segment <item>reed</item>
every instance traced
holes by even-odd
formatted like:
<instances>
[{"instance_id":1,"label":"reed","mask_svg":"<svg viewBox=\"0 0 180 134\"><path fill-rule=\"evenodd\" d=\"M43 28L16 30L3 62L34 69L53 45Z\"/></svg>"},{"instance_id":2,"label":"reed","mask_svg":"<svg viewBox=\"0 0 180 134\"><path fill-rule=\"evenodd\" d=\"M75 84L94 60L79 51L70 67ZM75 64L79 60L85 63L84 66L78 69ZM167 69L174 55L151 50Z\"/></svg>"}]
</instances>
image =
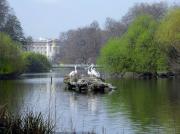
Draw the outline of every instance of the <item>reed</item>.
<instances>
[{"instance_id":1,"label":"reed","mask_svg":"<svg viewBox=\"0 0 180 134\"><path fill-rule=\"evenodd\" d=\"M50 134L54 133L54 125L52 125L53 123L49 120L45 120L42 115L41 113L37 114L35 114L31 112L28 113L23 116L14 116L14 115L9 113L6 107L1 107L0 110L0 134Z\"/></svg>"}]
</instances>

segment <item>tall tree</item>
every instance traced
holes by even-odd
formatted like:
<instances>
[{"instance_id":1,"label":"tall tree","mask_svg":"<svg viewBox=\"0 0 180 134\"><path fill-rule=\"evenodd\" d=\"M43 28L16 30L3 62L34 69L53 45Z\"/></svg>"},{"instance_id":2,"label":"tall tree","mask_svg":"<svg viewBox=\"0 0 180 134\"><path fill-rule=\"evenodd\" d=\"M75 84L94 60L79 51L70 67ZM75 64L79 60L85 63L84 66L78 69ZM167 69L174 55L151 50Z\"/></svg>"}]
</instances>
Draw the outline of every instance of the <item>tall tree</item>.
<instances>
[{"instance_id":1,"label":"tall tree","mask_svg":"<svg viewBox=\"0 0 180 134\"><path fill-rule=\"evenodd\" d=\"M127 26L122 23L122 22L114 20L115 19L110 18L106 18L105 27L106 32L107 30L108 38L113 37L119 37L127 30Z\"/></svg>"},{"instance_id":2,"label":"tall tree","mask_svg":"<svg viewBox=\"0 0 180 134\"><path fill-rule=\"evenodd\" d=\"M63 47L60 48L61 53L65 54L63 55L62 55L65 62L72 63L88 63L95 62L100 50L101 46L102 46L101 33L101 28L100 30L99 25L95 20L94 22L90 24L91 25L83 28L80 28L76 30L71 30L65 33L61 34L61 36L60 40L63 46Z\"/></svg>"},{"instance_id":3,"label":"tall tree","mask_svg":"<svg viewBox=\"0 0 180 134\"><path fill-rule=\"evenodd\" d=\"M172 69L172 70L180 72L180 9L178 6L177 8L170 10L170 11L167 15L162 21L157 32L157 39L162 45L163 51L164 49L169 58L169 64Z\"/></svg>"},{"instance_id":4,"label":"tall tree","mask_svg":"<svg viewBox=\"0 0 180 134\"><path fill-rule=\"evenodd\" d=\"M3 32L9 35L13 40L17 42L21 42L22 44L26 44L25 39L23 32L23 30L20 22L14 13L12 8L9 7L7 0L0 0L0 32Z\"/></svg>"},{"instance_id":5,"label":"tall tree","mask_svg":"<svg viewBox=\"0 0 180 134\"><path fill-rule=\"evenodd\" d=\"M24 62L21 50L19 49L18 44L11 39L8 35L1 33L0 34L0 76L7 75L16 75L23 72L24 66Z\"/></svg>"},{"instance_id":6,"label":"tall tree","mask_svg":"<svg viewBox=\"0 0 180 134\"><path fill-rule=\"evenodd\" d=\"M152 16L148 15L140 15L142 16L138 16L129 27L127 32L125 35L125 37L127 41L127 45L129 49L129 55L131 55L134 62L132 65L132 70L130 71L141 72L155 72L159 70L166 70L166 58L162 52L160 50L157 42L155 39L155 33L157 29L158 23Z\"/></svg>"},{"instance_id":7,"label":"tall tree","mask_svg":"<svg viewBox=\"0 0 180 134\"><path fill-rule=\"evenodd\" d=\"M129 27L127 31L124 35L119 38L112 39L105 45L101 51L101 54L99 59L99 63L104 64L105 67L111 72L116 73L120 73L129 71L134 72L150 72L154 73L159 70L166 70L166 55L163 54L159 48L158 44L155 39L155 34L158 24L152 16L148 15L141 15L136 18Z\"/></svg>"},{"instance_id":8,"label":"tall tree","mask_svg":"<svg viewBox=\"0 0 180 134\"><path fill-rule=\"evenodd\" d=\"M15 41L19 42L24 43L25 39L23 32L23 30L19 21L15 15L10 14L7 16L7 20L3 29L3 31L7 34Z\"/></svg>"},{"instance_id":9,"label":"tall tree","mask_svg":"<svg viewBox=\"0 0 180 134\"><path fill-rule=\"evenodd\" d=\"M0 0L0 30L2 33L2 29L4 26L7 14L8 14L9 8L6 0Z\"/></svg>"},{"instance_id":10,"label":"tall tree","mask_svg":"<svg viewBox=\"0 0 180 134\"><path fill-rule=\"evenodd\" d=\"M149 3L141 3L137 4L131 8L130 8L128 12L124 17L123 15L122 22L125 23L127 25L128 25L138 16L144 14L148 14L154 17L154 19L159 20L163 18L166 13L168 8L167 3L163 2L158 2L160 3L147 4Z\"/></svg>"}]
</instances>

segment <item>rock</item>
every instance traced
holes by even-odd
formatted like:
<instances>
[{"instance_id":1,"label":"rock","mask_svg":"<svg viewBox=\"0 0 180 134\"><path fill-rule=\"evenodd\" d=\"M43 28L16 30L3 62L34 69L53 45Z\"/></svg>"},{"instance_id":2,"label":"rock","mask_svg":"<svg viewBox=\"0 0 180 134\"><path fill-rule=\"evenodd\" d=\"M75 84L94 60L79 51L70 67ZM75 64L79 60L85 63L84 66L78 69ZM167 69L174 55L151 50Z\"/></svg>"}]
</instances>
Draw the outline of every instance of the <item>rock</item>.
<instances>
[{"instance_id":1,"label":"rock","mask_svg":"<svg viewBox=\"0 0 180 134\"><path fill-rule=\"evenodd\" d=\"M175 74L172 72L167 72L163 73L159 73L158 76L160 78L170 78L175 77Z\"/></svg>"},{"instance_id":2,"label":"rock","mask_svg":"<svg viewBox=\"0 0 180 134\"><path fill-rule=\"evenodd\" d=\"M108 83L105 83L101 78L93 77L82 76L78 77L74 76L76 77L72 77L70 78L69 76L65 76L64 78L64 82L66 85L65 89L72 90L74 91L83 93L94 92L106 93L111 91L116 88L115 87Z\"/></svg>"},{"instance_id":3,"label":"rock","mask_svg":"<svg viewBox=\"0 0 180 134\"><path fill-rule=\"evenodd\" d=\"M159 73L158 76L160 78L168 78L168 75L165 73Z\"/></svg>"},{"instance_id":4,"label":"rock","mask_svg":"<svg viewBox=\"0 0 180 134\"><path fill-rule=\"evenodd\" d=\"M138 77L138 78L143 79L148 79L157 78L158 74L157 76L157 73L145 72L143 73L141 73Z\"/></svg>"},{"instance_id":5,"label":"rock","mask_svg":"<svg viewBox=\"0 0 180 134\"><path fill-rule=\"evenodd\" d=\"M168 77L175 77L175 73L171 72L167 72Z\"/></svg>"}]
</instances>

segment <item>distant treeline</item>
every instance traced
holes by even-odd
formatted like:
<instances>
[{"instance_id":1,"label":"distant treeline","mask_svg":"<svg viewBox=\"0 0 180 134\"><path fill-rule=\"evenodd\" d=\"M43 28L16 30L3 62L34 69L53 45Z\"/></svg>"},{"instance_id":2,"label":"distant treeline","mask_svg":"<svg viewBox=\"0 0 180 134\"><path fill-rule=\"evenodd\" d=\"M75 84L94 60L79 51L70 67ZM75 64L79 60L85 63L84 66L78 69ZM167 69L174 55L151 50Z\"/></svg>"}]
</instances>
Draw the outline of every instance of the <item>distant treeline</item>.
<instances>
[{"instance_id":1,"label":"distant treeline","mask_svg":"<svg viewBox=\"0 0 180 134\"><path fill-rule=\"evenodd\" d=\"M121 36L117 38L113 38L109 40L106 44L101 50L100 56L98 60L99 60L99 64L103 64L106 69L111 72L115 73L134 72L141 73L145 73L150 72L156 74L163 71L167 72L171 72L180 73L180 7L175 7L168 10L163 18L155 18L152 14L143 13L139 14L132 22L129 26L126 32Z\"/></svg>"},{"instance_id":2,"label":"distant treeline","mask_svg":"<svg viewBox=\"0 0 180 134\"><path fill-rule=\"evenodd\" d=\"M109 71L114 73L131 72L146 72L169 71L176 71L180 70L180 51L179 47L180 43L180 34L179 30L180 24L180 9L178 5L170 6L163 2L158 3L154 3L150 4L146 3L135 4L132 8L129 9L128 13L124 15L120 21L113 20L112 18L107 18L105 24L105 28L101 29L97 21L95 21L88 26L65 32L60 35L60 40L62 44L61 48L60 53L57 57L57 61L64 63L88 63L97 62L105 67Z\"/></svg>"},{"instance_id":3,"label":"distant treeline","mask_svg":"<svg viewBox=\"0 0 180 134\"><path fill-rule=\"evenodd\" d=\"M117 21L111 18L107 18L105 22L105 27L101 29L97 21L92 22L89 26L79 28L74 30L70 30L66 32L60 34L60 39L62 46L60 49L60 53L57 57L56 62L67 63L90 63L94 62L95 63L100 53L101 48L112 38L117 38L121 37L124 33L126 33L128 29L130 24L132 23L135 18L141 14L148 14L152 16L157 20L159 20L163 18L167 12L168 10L168 5L163 2L159 2L161 3L156 3L152 4L144 3L137 4L130 8L128 12L120 19L122 20Z\"/></svg>"}]
</instances>

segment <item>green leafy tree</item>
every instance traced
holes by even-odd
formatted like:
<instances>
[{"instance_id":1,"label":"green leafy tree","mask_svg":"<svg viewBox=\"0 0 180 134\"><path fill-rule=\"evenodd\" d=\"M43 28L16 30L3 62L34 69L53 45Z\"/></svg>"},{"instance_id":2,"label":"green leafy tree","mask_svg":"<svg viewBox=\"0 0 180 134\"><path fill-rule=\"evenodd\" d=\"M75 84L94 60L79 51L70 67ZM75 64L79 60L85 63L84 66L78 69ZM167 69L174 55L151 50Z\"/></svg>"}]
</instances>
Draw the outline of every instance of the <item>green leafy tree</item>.
<instances>
[{"instance_id":1,"label":"green leafy tree","mask_svg":"<svg viewBox=\"0 0 180 134\"><path fill-rule=\"evenodd\" d=\"M0 0L0 32L2 32L8 34L11 38L13 40L21 43L22 44L26 44L26 42L23 31L22 27L20 22L16 16L13 12L13 9L9 7L9 5L7 1L8 0Z\"/></svg>"},{"instance_id":2,"label":"green leafy tree","mask_svg":"<svg viewBox=\"0 0 180 134\"><path fill-rule=\"evenodd\" d=\"M152 16L148 15L142 15L138 17L137 17L131 25L130 25L126 34L125 37L127 41L127 45L128 47L134 62L133 65L132 71L139 72L155 72L159 70L163 70L166 69L166 58L160 50L157 42L155 39L155 34L158 24Z\"/></svg>"},{"instance_id":3,"label":"green leafy tree","mask_svg":"<svg viewBox=\"0 0 180 134\"><path fill-rule=\"evenodd\" d=\"M117 39L112 39L108 41L108 42L101 50L101 54L99 58L98 59L98 63L103 65L107 71L114 73L126 72L126 71L130 70L132 61L131 57L129 56L128 49L125 44L125 40L122 38L119 39L115 38Z\"/></svg>"},{"instance_id":4,"label":"green leafy tree","mask_svg":"<svg viewBox=\"0 0 180 134\"><path fill-rule=\"evenodd\" d=\"M12 40L8 35L1 33L0 34L0 76L11 75L9 76L17 75L23 72L24 66L24 62L23 58L22 53L19 47L18 47L19 45Z\"/></svg>"},{"instance_id":5,"label":"green leafy tree","mask_svg":"<svg viewBox=\"0 0 180 134\"><path fill-rule=\"evenodd\" d=\"M24 58L26 65L26 67L25 72L32 73L42 72L46 72L50 70L51 65L46 56L39 54L29 52L25 52L27 53L24 53Z\"/></svg>"},{"instance_id":6,"label":"green leafy tree","mask_svg":"<svg viewBox=\"0 0 180 134\"><path fill-rule=\"evenodd\" d=\"M154 36L157 28L158 24L154 18L149 15L141 15L135 19L129 27L127 31L123 36L118 39L112 39L102 48L101 53L99 60L99 63L104 65L109 71L118 73L130 71L133 72L150 72L154 73L157 71L162 70L166 70L167 66L166 59L166 54L162 53L157 42L156 41Z\"/></svg>"},{"instance_id":7,"label":"green leafy tree","mask_svg":"<svg viewBox=\"0 0 180 134\"><path fill-rule=\"evenodd\" d=\"M180 71L180 8L176 8L171 10L170 10L166 17L163 19L159 27L156 36L157 34L157 39L161 45L162 50L167 54L169 60L168 61L170 68L175 71Z\"/></svg>"}]
</instances>

